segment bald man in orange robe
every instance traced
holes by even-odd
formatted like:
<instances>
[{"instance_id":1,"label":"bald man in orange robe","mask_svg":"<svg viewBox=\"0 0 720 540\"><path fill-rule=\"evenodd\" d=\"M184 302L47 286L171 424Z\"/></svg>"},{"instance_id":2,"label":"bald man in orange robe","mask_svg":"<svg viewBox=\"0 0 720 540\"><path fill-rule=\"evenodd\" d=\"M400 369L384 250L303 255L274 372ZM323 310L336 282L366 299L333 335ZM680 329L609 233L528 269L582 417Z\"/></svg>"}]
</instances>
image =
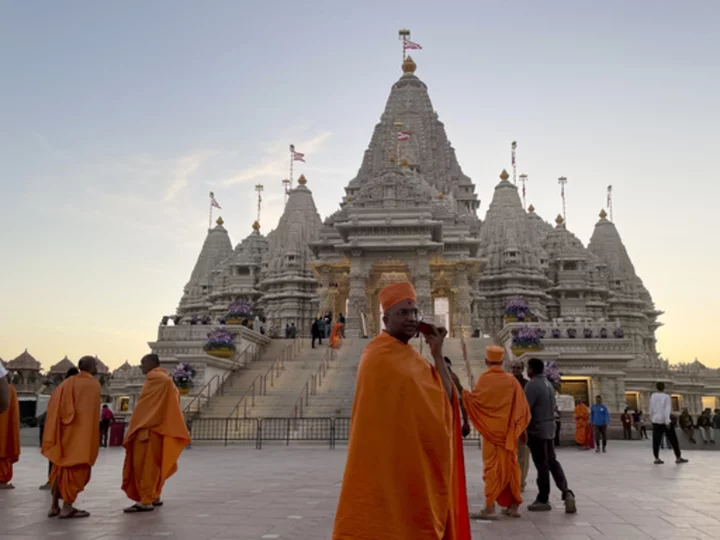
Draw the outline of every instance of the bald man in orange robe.
<instances>
[{"instance_id":1,"label":"bald man in orange robe","mask_svg":"<svg viewBox=\"0 0 720 540\"><path fill-rule=\"evenodd\" d=\"M379 294L386 329L366 346L359 364L346 467L334 525L333 540L385 539L404 540L464 540L470 538L464 471L461 452L462 444L458 398L441 352L445 330L428 325L425 337L433 355L433 366L408 343L418 332L419 323L415 290L410 283L397 283L384 288Z\"/></svg>"},{"instance_id":2,"label":"bald man in orange robe","mask_svg":"<svg viewBox=\"0 0 720 540\"><path fill-rule=\"evenodd\" d=\"M15 489L11 481L13 477L13 464L19 460L20 450L20 429L19 406L16 391L12 385L8 386L9 397L8 409L0 415L0 490Z\"/></svg>"},{"instance_id":3,"label":"bald man in orange robe","mask_svg":"<svg viewBox=\"0 0 720 540\"><path fill-rule=\"evenodd\" d=\"M42 454L53 464L50 476L53 497L49 517L58 516L62 519L89 517L90 513L74 508L74 503L89 481L92 467L96 461L99 449L99 428L101 401L101 392L100 385L93 376L97 373L96 358L89 356L83 356L78 363L79 374L65 380L53 393L49 401L43 437ZM59 505L59 498L63 501L62 510Z\"/></svg>"},{"instance_id":4,"label":"bald man in orange robe","mask_svg":"<svg viewBox=\"0 0 720 540\"><path fill-rule=\"evenodd\" d=\"M123 472L122 489L135 504L125 509L125 513L149 512L162 505L161 494L164 484L177 470L177 461L184 448L190 443L190 437L184 419L180 404L179 393L171 377L161 368L158 356L154 354L148 354L141 359L141 368L146 377L146 381L132 415L127 433L123 445L126 450Z\"/></svg>"},{"instance_id":5,"label":"bald man in orange robe","mask_svg":"<svg viewBox=\"0 0 720 540\"><path fill-rule=\"evenodd\" d=\"M522 388L514 376L504 371L502 367L503 348L489 345L486 349L486 363L488 368L479 378L472 392L464 391L462 399L470 420L482 437L482 452L484 468L483 477L485 485L485 508L476 516L480 519L489 520L497 519L496 502L503 508L506 515L519 517L518 507L522 503L521 490L521 473L517 458L518 440L523 436L530 421L530 409Z\"/></svg>"}]
</instances>

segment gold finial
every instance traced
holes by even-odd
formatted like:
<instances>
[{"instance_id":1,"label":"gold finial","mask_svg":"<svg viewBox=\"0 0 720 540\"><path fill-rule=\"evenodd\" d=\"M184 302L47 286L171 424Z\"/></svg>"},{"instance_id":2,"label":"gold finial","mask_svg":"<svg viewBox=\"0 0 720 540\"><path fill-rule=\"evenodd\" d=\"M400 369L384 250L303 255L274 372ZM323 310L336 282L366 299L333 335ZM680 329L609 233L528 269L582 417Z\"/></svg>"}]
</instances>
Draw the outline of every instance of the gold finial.
<instances>
[{"instance_id":1,"label":"gold finial","mask_svg":"<svg viewBox=\"0 0 720 540\"><path fill-rule=\"evenodd\" d=\"M222 226L224 223L224 219L223 221L222 217L218 217L218 220L217 218L216 222L218 226Z\"/></svg>"},{"instance_id":2,"label":"gold finial","mask_svg":"<svg viewBox=\"0 0 720 540\"><path fill-rule=\"evenodd\" d=\"M402 167L407 167L409 165L408 160L403 158L402 160L401 158L400 165Z\"/></svg>"},{"instance_id":3,"label":"gold finial","mask_svg":"<svg viewBox=\"0 0 720 540\"><path fill-rule=\"evenodd\" d=\"M391 154L390 153L389 159L390 163L395 163L396 161L396 157Z\"/></svg>"},{"instance_id":4,"label":"gold finial","mask_svg":"<svg viewBox=\"0 0 720 540\"><path fill-rule=\"evenodd\" d=\"M599 215L600 218L603 219L607 218L607 214L605 210L603 209L602 209Z\"/></svg>"},{"instance_id":5,"label":"gold finial","mask_svg":"<svg viewBox=\"0 0 720 540\"><path fill-rule=\"evenodd\" d=\"M530 213L534 213L535 209L535 207L531 204L528 208L528 212Z\"/></svg>"},{"instance_id":6,"label":"gold finial","mask_svg":"<svg viewBox=\"0 0 720 540\"><path fill-rule=\"evenodd\" d=\"M257 221L254 221L252 225L252 229L256 231L259 231L260 227L260 223L256 220Z\"/></svg>"},{"instance_id":7,"label":"gold finial","mask_svg":"<svg viewBox=\"0 0 720 540\"><path fill-rule=\"evenodd\" d=\"M443 200L444 199L444 195L443 193L439 193L437 196L437 197L439 200Z\"/></svg>"},{"instance_id":8,"label":"gold finial","mask_svg":"<svg viewBox=\"0 0 720 540\"><path fill-rule=\"evenodd\" d=\"M301 175L298 179L298 184L301 185L306 185L307 181L307 180L304 175Z\"/></svg>"},{"instance_id":9,"label":"gold finial","mask_svg":"<svg viewBox=\"0 0 720 540\"><path fill-rule=\"evenodd\" d=\"M346 198L346 202L351 202L353 201L353 197L352 195L348 195Z\"/></svg>"},{"instance_id":10,"label":"gold finial","mask_svg":"<svg viewBox=\"0 0 720 540\"><path fill-rule=\"evenodd\" d=\"M409 56L403 61L402 66L403 73L408 74L408 73L413 74L415 73L417 65L414 61L411 56Z\"/></svg>"},{"instance_id":11,"label":"gold finial","mask_svg":"<svg viewBox=\"0 0 720 540\"><path fill-rule=\"evenodd\" d=\"M509 175L505 169L504 168L500 175L500 179L503 181L508 181L509 177Z\"/></svg>"},{"instance_id":12,"label":"gold finial","mask_svg":"<svg viewBox=\"0 0 720 540\"><path fill-rule=\"evenodd\" d=\"M558 214L555 221L557 225L561 225L564 221L562 215Z\"/></svg>"}]
</instances>

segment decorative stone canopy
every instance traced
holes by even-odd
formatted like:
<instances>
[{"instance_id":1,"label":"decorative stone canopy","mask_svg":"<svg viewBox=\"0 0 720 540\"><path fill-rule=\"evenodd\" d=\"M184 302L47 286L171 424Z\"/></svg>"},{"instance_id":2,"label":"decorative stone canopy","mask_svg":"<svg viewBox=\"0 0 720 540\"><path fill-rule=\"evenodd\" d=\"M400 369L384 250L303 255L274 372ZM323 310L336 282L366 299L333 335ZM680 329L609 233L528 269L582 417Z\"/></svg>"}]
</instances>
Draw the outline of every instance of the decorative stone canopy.
<instances>
[{"instance_id":1,"label":"decorative stone canopy","mask_svg":"<svg viewBox=\"0 0 720 540\"><path fill-rule=\"evenodd\" d=\"M66 356L57 363L51 367L48 373L55 375L65 375L70 368L78 367Z\"/></svg>"},{"instance_id":2,"label":"decorative stone canopy","mask_svg":"<svg viewBox=\"0 0 720 540\"><path fill-rule=\"evenodd\" d=\"M40 362L35 359L27 350L27 349L17 357L11 361L7 362L6 366L8 370L18 371L19 370L25 370L40 371L42 367Z\"/></svg>"}]
</instances>

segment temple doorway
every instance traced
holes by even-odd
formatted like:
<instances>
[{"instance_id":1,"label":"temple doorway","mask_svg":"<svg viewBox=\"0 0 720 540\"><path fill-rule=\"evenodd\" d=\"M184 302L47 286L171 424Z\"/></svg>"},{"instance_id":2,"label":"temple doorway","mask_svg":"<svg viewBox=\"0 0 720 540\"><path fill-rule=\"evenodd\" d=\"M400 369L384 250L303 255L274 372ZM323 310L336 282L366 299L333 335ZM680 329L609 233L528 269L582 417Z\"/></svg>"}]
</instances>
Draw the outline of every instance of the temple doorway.
<instances>
[{"instance_id":1,"label":"temple doorway","mask_svg":"<svg viewBox=\"0 0 720 540\"><path fill-rule=\"evenodd\" d=\"M434 321L428 321L433 323L442 326L449 331L450 327L449 298L445 297L434 297Z\"/></svg>"}]
</instances>

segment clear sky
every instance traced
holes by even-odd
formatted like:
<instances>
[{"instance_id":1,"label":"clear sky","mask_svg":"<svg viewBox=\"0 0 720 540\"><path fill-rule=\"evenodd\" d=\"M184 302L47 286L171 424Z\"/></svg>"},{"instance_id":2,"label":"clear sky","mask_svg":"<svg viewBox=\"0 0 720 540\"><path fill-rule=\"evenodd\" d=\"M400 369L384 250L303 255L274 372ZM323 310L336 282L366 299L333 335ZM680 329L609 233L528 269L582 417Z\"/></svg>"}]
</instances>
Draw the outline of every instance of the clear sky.
<instances>
[{"instance_id":1,"label":"clear sky","mask_svg":"<svg viewBox=\"0 0 720 540\"><path fill-rule=\"evenodd\" d=\"M210 1L43 2L4 0L0 8L0 356L8 361L27 348L47 367L67 354L73 360L94 353L114 368L127 359L136 364L155 336L160 316L174 312L207 232L208 192L214 190L234 245L250 232L256 209L254 184L264 183L263 232L273 228L282 210L282 178L287 175L287 145L292 142L308 159L301 167L323 218L336 209L348 181L354 176L394 81L401 75L397 29L407 26L424 49L412 54L464 170L477 185L483 218L501 169L510 167L509 142L518 140L518 171L529 174L528 201L550 222L561 209L557 177L567 176L568 228L587 243L609 184L614 186L614 218L636 268L664 315L657 348L672 362L700 361L720 367L714 333L720 290L715 281L720 270L720 241L716 239L719 186L720 4L713 1L590 1L344 2Z\"/></svg>"}]
</instances>

